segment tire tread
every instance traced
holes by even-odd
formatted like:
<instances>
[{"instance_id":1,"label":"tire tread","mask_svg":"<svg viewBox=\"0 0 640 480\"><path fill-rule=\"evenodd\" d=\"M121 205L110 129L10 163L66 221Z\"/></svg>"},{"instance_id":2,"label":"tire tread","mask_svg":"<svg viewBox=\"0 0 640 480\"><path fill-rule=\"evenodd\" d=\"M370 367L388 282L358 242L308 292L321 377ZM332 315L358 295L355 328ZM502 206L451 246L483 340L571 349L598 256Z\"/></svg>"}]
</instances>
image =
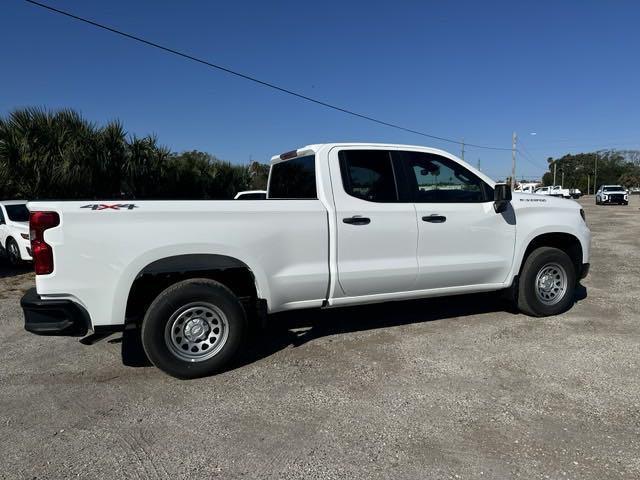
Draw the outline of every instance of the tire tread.
<instances>
[{"instance_id":1,"label":"tire tread","mask_svg":"<svg viewBox=\"0 0 640 480\"><path fill-rule=\"evenodd\" d=\"M542 317L554 315L561 313L569 308L573 303L573 299L576 282L576 277L575 268L570 258L566 252L554 247L543 246L538 248L531 252L524 262L519 280L517 306L521 312L533 317ZM535 265L549 260L550 258L554 258L558 262L563 264L567 274L567 291L564 298L557 305L547 306L536 300L535 294L531 288L530 281L536 281L529 278L537 269Z\"/></svg>"},{"instance_id":2,"label":"tire tread","mask_svg":"<svg viewBox=\"0 0 640 480\"><path fill-rule=\"evenodd\" d=\"M244 338L247 328L247 318L243 307L233 292L223 284L209 279L197 278L180 281L168 287L157 296L149 307L142 322L141 333L142 343L145 353L151 362L166 373L177 378L184 379L196 378L213 374L218 372L226 366L237 351ZM182 295L190 296L196 294L217 297L217 303L224 310L231 328L235 329L233 335L229 337L223 349L215 356L201 362L190 363L175 357L167 350L163 340L159 342L157 328L161 327L164 332L164 317L157 318L161 313L163 309L172 308L171 304Z\"/></svg>"}]
</instances>

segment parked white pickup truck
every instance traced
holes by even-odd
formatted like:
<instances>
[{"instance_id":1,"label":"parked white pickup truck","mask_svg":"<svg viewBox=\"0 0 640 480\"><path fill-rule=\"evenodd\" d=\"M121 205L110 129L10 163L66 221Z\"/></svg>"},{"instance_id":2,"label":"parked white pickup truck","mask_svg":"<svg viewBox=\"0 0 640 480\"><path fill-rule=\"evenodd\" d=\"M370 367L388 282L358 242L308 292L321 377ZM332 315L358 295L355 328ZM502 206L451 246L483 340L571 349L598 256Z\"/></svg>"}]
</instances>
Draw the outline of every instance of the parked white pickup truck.
<instances>
[{"instance_id":1,"label":"parked white pickup truck","mask_svg":"<svg viewBox=\"0 0 640 480\"><path fill-rule=\"evenodd\" d=\"M573 198L569 189L565 189L559 185L554 186L550 186L542 187L535 189L533 193L539 195L543 195L559 197L568 199L569 198Z\"/></svg>"},{"instance_id":2,"label":"parked white pickup truck","mask_svg":"<svg viewBox=\"0 0 640 480\"><path fill-rule=\"evenodd\" d=\"M323 308L488 291L508 290L522 312L536 317L557 314L573 305L575 285L589 270L590 232L577 202L533 195L516 194L447 152L424 147L370 144L315 144L272 158L266 201L179 201L29 202L37 290L29 291L22 300L26 330L39 334L74 335L121 330L127 322L140 322L142 344L152 363L175 377L190 378L210 374L223 368L240 347L254 311L274 312L308 308Z\"/></svg>"}]
</instances>

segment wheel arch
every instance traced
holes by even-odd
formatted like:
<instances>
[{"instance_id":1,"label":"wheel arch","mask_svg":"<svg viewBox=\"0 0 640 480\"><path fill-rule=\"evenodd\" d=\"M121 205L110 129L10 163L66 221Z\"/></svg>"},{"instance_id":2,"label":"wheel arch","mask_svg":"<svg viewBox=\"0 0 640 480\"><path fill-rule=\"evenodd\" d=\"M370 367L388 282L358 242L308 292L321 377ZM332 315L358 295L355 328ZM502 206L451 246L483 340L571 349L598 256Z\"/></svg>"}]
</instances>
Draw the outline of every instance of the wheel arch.
<instances>
[{"instance_id":1,"label":"wheel arch","mask_svg":"<svg viewBox=\"0 0 640 480\"><path fill-rule=\"evenodd\" d=\"M583 262L583 247L579 238L572 233L566 232L546 232L537 235L530 239L520 258L517 274L520 275L524 264L528 256L536 249L544 246L557 248L565 252L570 258L574 266L577 278L580 278Z\"/></svg>"},{"instance_id":2,"label":"wheel arch","mask_svg":"<svg viewBox=\"0 0 640 480\"><path fill-rule=\"evenodd\" d=\"M256 276L256 272L245 262L236 257L222 254L204 253L188 253L169 256L153 260L138 271L128 289L124 314L125 318L136 318L143 314L159 293L171 285L183 280L197 278L204 278L216 281L226 286L239 298L247 301L260 299L266 292L261 288L262 284Z\"/></svg>"}]
</instances>

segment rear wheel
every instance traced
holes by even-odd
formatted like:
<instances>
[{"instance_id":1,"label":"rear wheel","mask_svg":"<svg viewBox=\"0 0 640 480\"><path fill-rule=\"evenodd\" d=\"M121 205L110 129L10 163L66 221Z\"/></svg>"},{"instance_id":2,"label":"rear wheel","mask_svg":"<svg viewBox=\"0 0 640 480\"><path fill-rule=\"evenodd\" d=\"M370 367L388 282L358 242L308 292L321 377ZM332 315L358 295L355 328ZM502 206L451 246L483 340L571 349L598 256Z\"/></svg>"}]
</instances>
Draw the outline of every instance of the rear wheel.
<instances>
[{"instance_id":1,"label":"rear wheel","mask_svg":"<svg viewBox=\"0 0 640 480\"><path fill-rule=\"evenodd\" d=\"M518 287L518 307L524 313L531 316L540 317L554 315L564 312L573 304L576 281L575 267L567 254L560 249L549 247L540 247L533 251L528 257L524 263Z\"/></svg>"},{"instance_id":2,"label":"rear wheel","mask_svg":"<svg viewBox=\"0 0 640 480\"><path fill-rule=\"evenodd\" d=\"M215 281L204 279L193 279L180 282L168 288L159 295L150 306L143 321L141 334L144 350L153 364L170 375L179 378L195 378L213 374L226 367L240 347L247 329L247 320L243 307L233 293L223 285Z\"/></svg>"},{"instance_id":3,"label":"rear wheel","mask_svg":"<svg viewBox=\"0 0 640 480\"><path fill-rule=\"evenodd\" d=\"M13 238L9 238L6 245L6 249L9 262L13 266L17 266L21 263L22 259L20 253L18 245Z\"/></svg>"}]
</instances>

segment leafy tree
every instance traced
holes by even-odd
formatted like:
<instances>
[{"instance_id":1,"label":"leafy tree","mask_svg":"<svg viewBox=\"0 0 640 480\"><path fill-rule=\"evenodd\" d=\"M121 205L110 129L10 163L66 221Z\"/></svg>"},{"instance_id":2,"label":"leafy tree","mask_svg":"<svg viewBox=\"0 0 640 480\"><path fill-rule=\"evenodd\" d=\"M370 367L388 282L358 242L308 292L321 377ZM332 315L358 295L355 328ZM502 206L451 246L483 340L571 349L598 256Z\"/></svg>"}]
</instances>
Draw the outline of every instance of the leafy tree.
<instances>
[{"instance_id":1,"label":"leafy tree","mask_svg":"<svg viewBox=\"0 0 640 480\"><path fill-rule=\"evenodd\" d=\"M637 172L627 172L622 175L619 179L617 183L618 183L628 188L640 187L640 168L637 168Z\"/></svg>"},{"instance_id":2,"label":"leafy tree","mask_svg":"<svg viewBox=\"0 0 640 480\"><path fill-rule=\"evenodd\" d=\"M623 177L628 181L630 176L636 175L640 167L632 161L633 155L629 152L622 153L614 150L566 155L557 159L548 158L549 171L544 174L542 179L544 185L553 185L554 163L556 170L556 183L561 183L564 173L564 188L577 188L586 193L588 183L593 188L595 169L597 160L597 180L598 185L619 183Z\"/></svg>"},{"instance_id":3,"label":"leafy tree","mask_svg":"<svg viewBox=\"0 0 640 480\"><path fill-rule=\"evenodd\" d=\"M264 190L267 188L267 184L269 171L269 166L255 161L250 164L248 169L251 181L250 189L255 190Z\"/></svg>"}]
</instances>

